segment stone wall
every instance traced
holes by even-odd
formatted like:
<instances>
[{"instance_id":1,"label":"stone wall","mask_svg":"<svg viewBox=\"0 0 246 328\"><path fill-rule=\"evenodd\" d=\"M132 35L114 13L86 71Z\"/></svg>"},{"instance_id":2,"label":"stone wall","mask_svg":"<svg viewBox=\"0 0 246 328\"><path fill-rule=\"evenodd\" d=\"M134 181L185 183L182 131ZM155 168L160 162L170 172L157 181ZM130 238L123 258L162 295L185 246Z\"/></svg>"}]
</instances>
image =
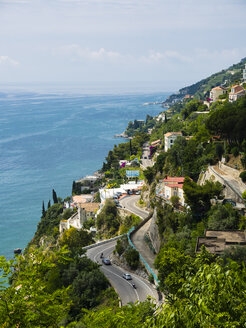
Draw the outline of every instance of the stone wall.
<instances>
[{"instance_id":1,"label":"stone wall","mask_svg":"<svg viewBox=\"0 0 246 328\"><path fill-rule=\"evenodd\" d=\"M209 166L206 171L201 173L198 180L198 184L203 185L208 180L214 182L220 182L224 187L222 194L225 198L229 198L236 202L240 203L244 203L244 202L241 196L241 193L236 190L231 183L224 179L223 176L217 173L212 166Z\"/></svg>"},{"instance_id":2,"label":"stone wall","mask_svg":"<svg viewBox=\"0 0 246 328\"><path fill-rule=\"evenodd\" d=\"M151 240L153 246L157 254L159 253L161 244L161 241L159 236L158 227L156 223L157 221L157 217L156 208L155 210L152 217L149 229L149 236Z\"/></svg>"}]
</instances>

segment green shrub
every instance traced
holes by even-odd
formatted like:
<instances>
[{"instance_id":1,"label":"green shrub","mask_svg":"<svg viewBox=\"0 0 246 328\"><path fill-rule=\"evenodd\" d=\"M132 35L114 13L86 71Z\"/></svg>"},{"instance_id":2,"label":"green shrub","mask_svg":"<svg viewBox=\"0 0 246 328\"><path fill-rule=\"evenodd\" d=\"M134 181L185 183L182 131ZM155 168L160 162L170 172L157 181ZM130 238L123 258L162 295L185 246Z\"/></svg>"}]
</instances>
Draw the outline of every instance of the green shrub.
<instances>
[{"instance_id":1,"label":"green shrub","mask_svg":"<svg viewBox=\"0 0 246 328\"><path fill-rule=\"evenodd\" d=\"M231 151L234 157L237 157L239 155L239 151L238 147L233 147Z\"/></svg>"},{"instance_id":2,"label":"green shrub","mask_svg":"<svg viewBox=\"0 0 246 328\"><path fill-rule=\"evenodd\" d=\"M136 270L138 268L139 264L139 254L136 250L132 248L128 248L125 253L125 258L127 262L127 263L130 267L131 269Z\"/></svg>"},{"instance_id":3,"label":"green shrub","mask_svg":"<svg viewBox=\"0 0 246 328\"><path fill-rule=\"evenodd\" d=\"M117 242L115 249L119 256L121 256L123 253L125 249L125 248L121 240L118 239Z\"/></svg>"},{"instance_id":4,"label":"green shrub","mask_svg":"<svg viewBox=\"0 0 246 328\"><path fill-rule=\"evenodd\" d=\"M150 283L154 284L154 276L151 274L149 274L148 279Z\"/></svg>"},{"instance_id":5,"label":"green shrub","mask_svg":"<svg viewBox=\"0 0 246 328\"><path fill-rule=\"evenodd\" d=\"M240 172L242 173L239 175L243 182L246 182L246 171L242 171L244 172Z\"/></svg>"}]
</instances>

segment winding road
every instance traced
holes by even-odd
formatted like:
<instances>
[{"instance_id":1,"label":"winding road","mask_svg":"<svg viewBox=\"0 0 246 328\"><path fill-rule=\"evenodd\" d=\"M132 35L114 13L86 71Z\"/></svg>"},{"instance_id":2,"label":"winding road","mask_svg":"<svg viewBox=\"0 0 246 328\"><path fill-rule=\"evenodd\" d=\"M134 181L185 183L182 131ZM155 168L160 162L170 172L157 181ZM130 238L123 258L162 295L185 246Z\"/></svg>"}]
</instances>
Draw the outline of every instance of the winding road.
<instances>
[{"instance_id":1,"label":"winding road","mask_svg":"<svg viewBox=\"0 0 246 328\"><path fill-rule=\"evenodd\" d=\"M132 241L135 246L137 250L148 264L156 275L157 276L159 272L155 269L154 264L156 255L152 252L148 246L145 241L145 236L149 229L151 223L151 219L148 221L139 229L132 235ZM133 195L133 196L126 197L124 198L120 201L122 206L127 210L139 216L143 219L147 218L148 214L150 213L136 206L136 202L139 200L140 196Z\"/></svg>"},{"instance_id":2,"label":"winding road","mask_svg":"<svg viewBox=\"0 0 246 328\"><path fill-rule=\"evenodd\" d=\"M126 271L117 266L113 265L105 265L103 263L100 269L105 275L108 279L113 287L116 291L121 299L122 305L125 305L129 303L134 303L137 301L144 302L149 295L158 301L158 296L155 287L149 283L149 282L134 274L130 273L133 279L129 281L125 280L122 276ZM113 251L116 245L116 241L112 241L102 245L97 246L93 248L87 250L87 255L91 260L100 264L102 263L100 256L103 252L104 257L108 257ZM132 288L132 283L136 284L136 289Z\"/></svg>"},{"instance_id":3,"label":"winding road","mask_svg":"<svg viewBox=\"0 0 246 328\"><path fill-rule=\"evenodd\" d=\"M134 196L128 196L120 200L122 207L136 215L140 216L143 219L147 218L147 217L149 214L149 212L145 211L146 210L139 208L140 207L136 206L136 202L140 199L140 196L136 195L132 195Z\"/></svg>"}]
</instances>

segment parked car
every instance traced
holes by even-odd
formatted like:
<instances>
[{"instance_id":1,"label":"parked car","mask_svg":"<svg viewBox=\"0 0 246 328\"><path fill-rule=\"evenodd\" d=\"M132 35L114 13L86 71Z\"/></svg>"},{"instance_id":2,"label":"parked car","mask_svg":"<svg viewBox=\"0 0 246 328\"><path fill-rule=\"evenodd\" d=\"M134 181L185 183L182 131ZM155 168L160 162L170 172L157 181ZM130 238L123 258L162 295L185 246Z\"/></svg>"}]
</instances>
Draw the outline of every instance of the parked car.
<instances>
[{"instance_id":1,"label":"parked car","mask_svg":"<svg viewBox=\"0 0 246 328\"><path fill-rule=\"evenodd\" d=\"M124 273L122 277L127 280L132 280L132 278L130 274L126 273Z\"/></svg>"},{"instance_id":2,"label":"parked car","mask_svg":"<svg viewBox=\"0 0 246 328\"><path fill-rule=\"evenodd\" d=\"M140 195L141 193L141 191L139 190L135 192L136 195Z\"/></svg>"},{"instance_id":3,"label":"parked car","mask_svg":"<svg viewBox=\"0 0 246 328\"><path fill-rule=\"evenodd\" d=\"M128 190L128 195L133 195L133 192L130 190Z\"/></svg>"},{"instance_id":4,"label":"parked car","mask_svg":"<svg viewBox=\"0 0 246 328\"><path fill-rule=\"evenodd\" d=\"M231 199L224 199L222 202L223 206L224 205L228 203L232 205L232 206L236 206L236 202Z\"/></svg>"},{"instance_id":5,"label":"parked car","mask_svg":"<svg viewBox=\"0 0 246 328\"><path fill-rule=\"evenodd\" d=\"M103 258L102 261L102 263L106 265L110 265L111 263L109 259L105 258Z\"/></svg>"}]
</instances>

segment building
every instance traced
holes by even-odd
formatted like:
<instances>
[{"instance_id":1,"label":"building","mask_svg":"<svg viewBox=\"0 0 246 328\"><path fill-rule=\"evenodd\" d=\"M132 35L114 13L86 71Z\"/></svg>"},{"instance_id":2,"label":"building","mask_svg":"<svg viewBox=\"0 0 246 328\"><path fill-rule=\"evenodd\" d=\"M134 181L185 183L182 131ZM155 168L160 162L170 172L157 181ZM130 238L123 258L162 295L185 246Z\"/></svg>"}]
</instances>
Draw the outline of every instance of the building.
<instances>
[{"instance_id":1,"label":"building","mask_svg":"<svg viewBox=\"0 0 246 328\"><path fill-rule=\"evenodd\" d=\"M95 186L96 182L101 178L97 175L91 175L86 176L75 182L80 185L80 191L82 192L86 190L94 190L94 192L97 188Z\"/></svg>"},{"instance_id":2,"label":"building","mask_svg":"<svg viewBox=\"0 0 246 328\"><path fill-rule=\"evenodd\" d=\"M237 230L232 231L222 230L223 231L217 230L205 230L205 237L198 237L197 240L196 248L196 252L200 252L201 251L201 247L204 245L207 250L211 253L218 255L220 255L225 249L230 247L233 246L246 246L246 232Z\"/></svg>"},{"instance_id":3,"label":"building","mask_svg":"<svg viewBox=\"0 0 246 328\"><path fill-rule=\"evenodd\" d=\"M172 147L174 143L177 138L177 137L182 136L182 132L169 132L164 135L164 141L165 145L164 147L165 151L167 151Z\"/></svg>"},{"instance_id":4,"label":"building","mask_svg":"<svg viewBox=\"0 0 246 328\"><path fill-rule=\"evenodd\" d=\"M161 140L159 139L154 141L151 143L152 148L153 147L155 147L160 145L161 144Z\"/></svg>"},{"instance_id":5,"label":"building","mask_svg":"<svg viewBox=\"0 0 246 328\"><path fill-rule=\"evenodd\" d=\"M243 70L243 82L246 82L246 65L245 63L245 68Z\"/></svg>"},{"instance_id":6,"label":"building","mask_svg":"<svg viewBox=\"0 0 246 328\"><path fill-rule=\"evenodd\" d=\"M226 94L226 90L223 88L219 86L216 87L212 89L211 88L210 94L210 98L212 102L217 101L219 98L219 96Z\"/></svg>"},{"instance_id":7,"label":"building","mask_svg":"<svg viewBox=\"0 0 246 328\"><path fill-rule=\"evenodd\" d=\"M168 202L171 202L171 197L176 196L180 197L179 198L179 204L183 206L185 205L184 193L183 188L184 181L185 177L166 177L157 187L157 196L161 197L162 198Z\"/></svg>"},{"instance_id":8,"label":"building","mask_svg":"<svg viewBox=\"0 0 246 328\"><path fill-rule=\"evenodd\" d=\"M233 102L237 100L241 97L245 95L245 90L242 86L238 85L234 85L233 87L232 85L231 92L229 94L229 102Z\"/></svg>"},{"instance_id":9,"label":"building","mask_svg":"<svg viewBox=\"0 0 246 328\"><path fill-rule=\"evenodd\" d=\"M81 204L78 208L78 211L74 214L67 220L64 220L60 221L59 230L61 234L67 229L73 227L77 229L81 229L83 227L83 223L87 221L90 217L91 218L95 219L96 213L99 209L100 203L83 203L85 204Z\"/></svg>"}]
</instances>

